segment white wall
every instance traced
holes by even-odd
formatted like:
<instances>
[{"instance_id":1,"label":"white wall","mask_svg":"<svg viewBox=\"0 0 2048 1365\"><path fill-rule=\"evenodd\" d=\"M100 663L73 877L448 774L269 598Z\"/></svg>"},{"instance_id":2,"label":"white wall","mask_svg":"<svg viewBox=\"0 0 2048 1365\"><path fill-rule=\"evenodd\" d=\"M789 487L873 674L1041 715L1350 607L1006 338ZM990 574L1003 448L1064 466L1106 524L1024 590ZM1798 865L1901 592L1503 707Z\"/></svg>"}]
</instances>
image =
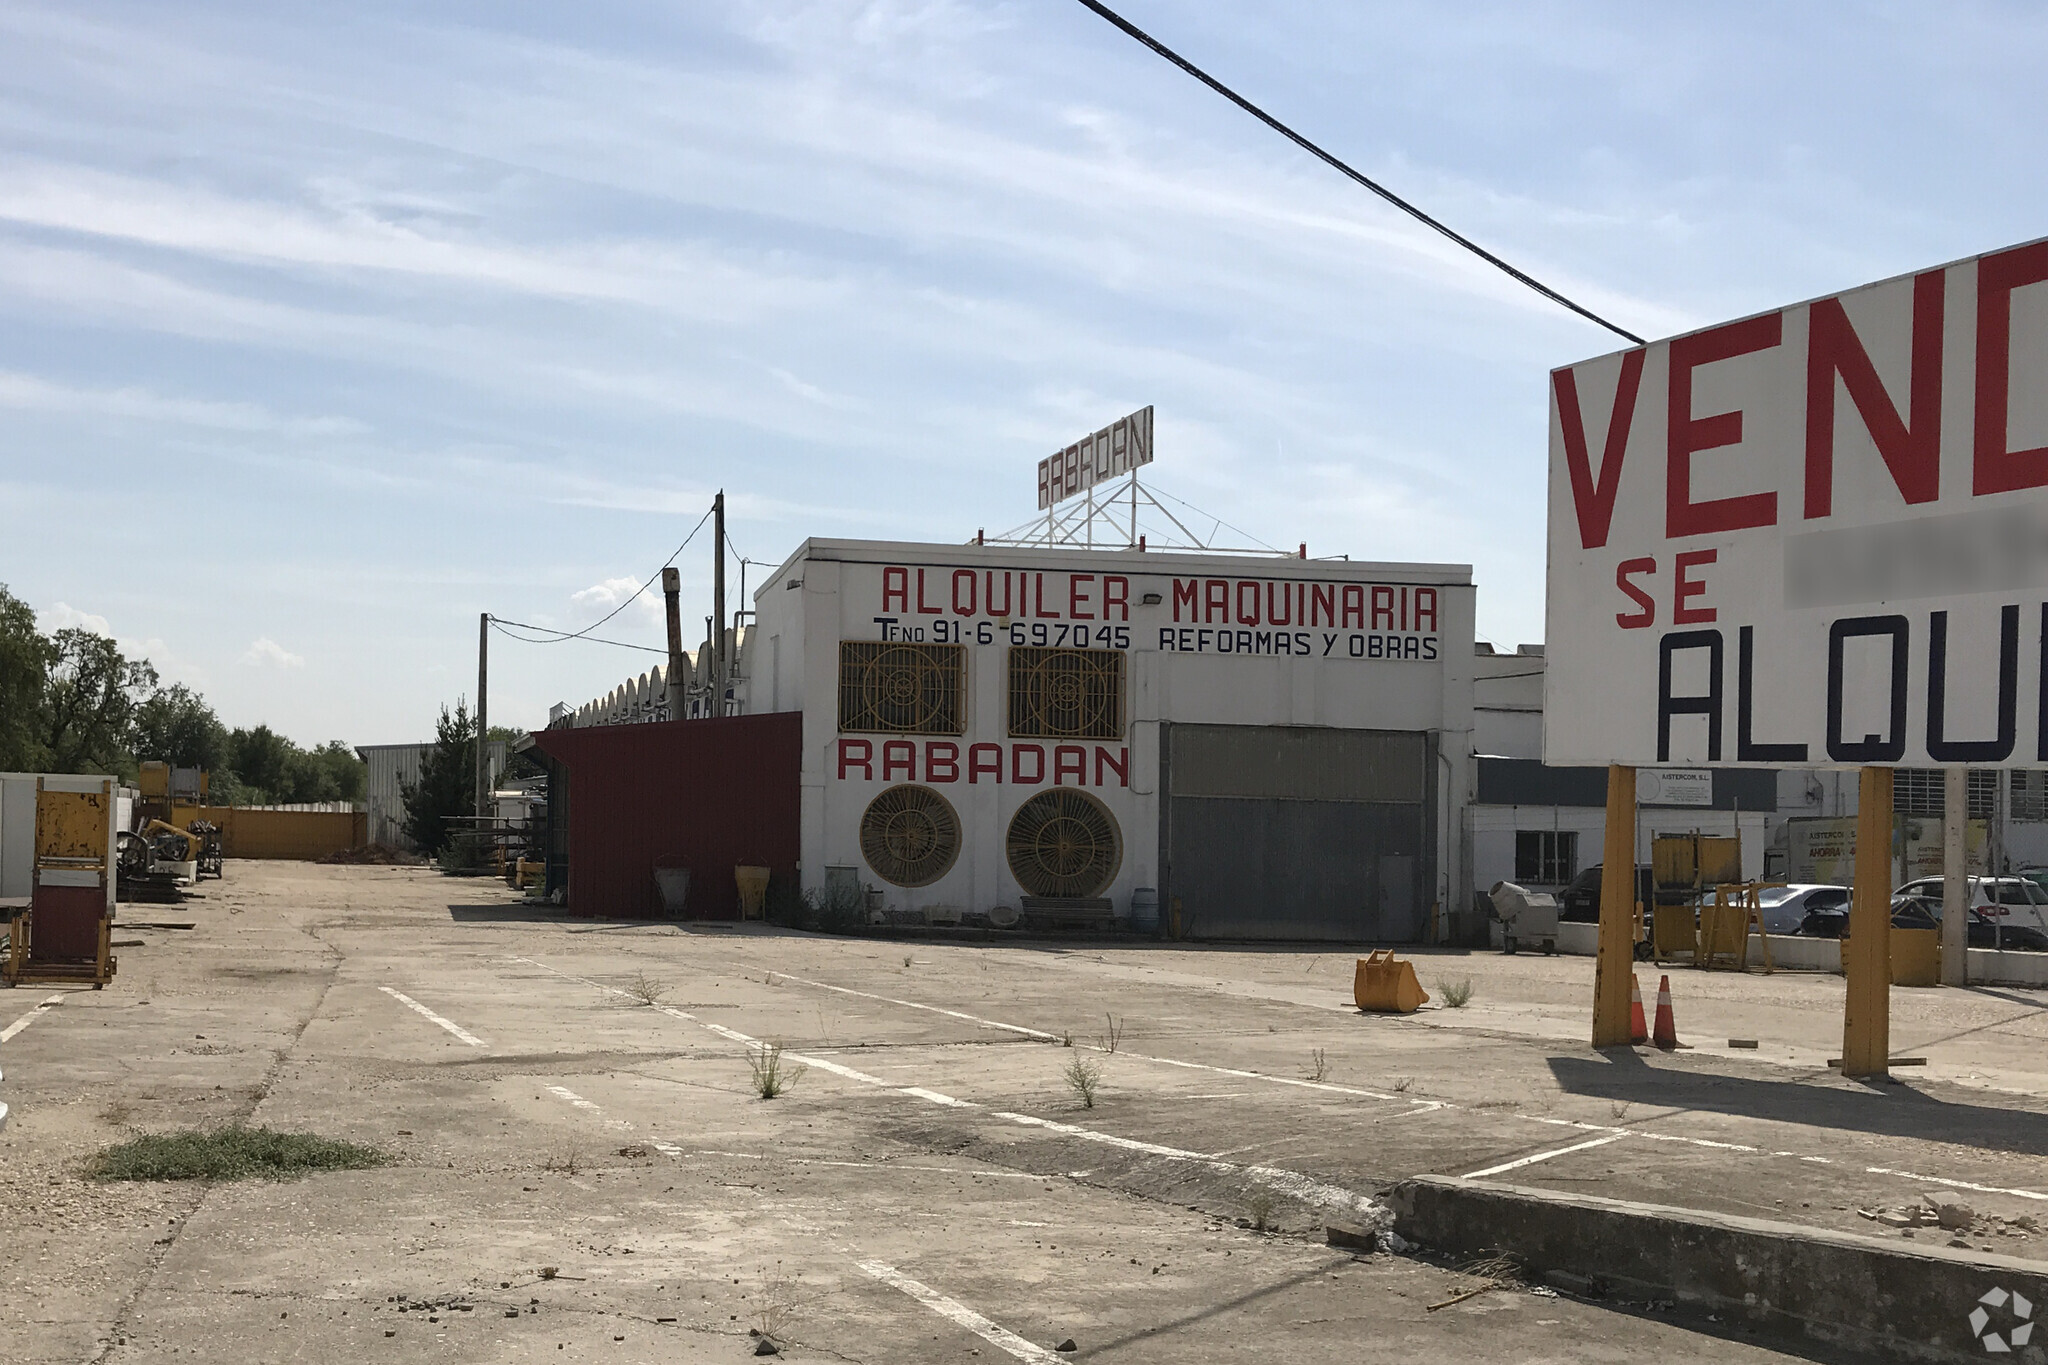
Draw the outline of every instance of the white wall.
<instances>
[{"instance_id":1,"label":"white wall","mask_svg":"<svg viewBox=\"0 0 2048 1365\"><path fill-rule=\"evenodd\" d=\"M802 809L803 882L821 885L826 865L852 865L897 908L987 909L1022 896L1003 855L1003 835L1018 806L1049 784L1014 782L1019 746L1038 744L1051 760L1055 741L1014 740L1007 734L1006 651L1016 627L1024 644L1058 644L1079 603L1092 645L1125 649L1128 731L1123 741L1085 744L1087 775L1079 785L1111 811L1122 832L1124 862L1107 893L1123 914L1133 887L1158 885L1160 722L1354 727L1435 732L1441 749L1437 898L1470 897L1457 816L1467 800L1471 768L1473 595L1468 568L1004 547L809 541L765 582L755 598L761 635L781 641L772 676L756 679L762 701L749 709L803 709L805 716ZM923 767L930 737L911 737L919 769L883 775L884 735L846 736L872 745L871 775L840 771L837 721L838 643L921 629L927 639L960 640L968 648L968 732L959 737L960 779L936 782ZM860 855L857 828L869 801L889 785L914 779L953 803L967 837L954 869L930 887L906 890L879 882ZM1407 593L1408 629L1371 630L1372 587ZM971 745L999 746L1005 779L969 781L966 760ZM1211 581L1228 585L1232 614L1248 601L1259 625L1217 622L1207 595ZM1342 622L1345 586L1363 593L1366 630ZM1336 629L1323 624L1313 587L1323 585L1340 610ZM1436 596L1434 630L1419 630L1417 588ZM982 599L993 588L1009 600L1009 615L992 615ZM1392 637L1417 658L1371 658ZM1098 758L1097 747L1125 758L1125 779ZM1112 578L1124 589L1125 608L1108 607ZM1016 586L1029 573L1026 611L1017 611ZM1303 607L1317 614L1315 627L1296 624ZM1190 581L1204 585L1193 603L1185 595ZM1278 627L1266 622L1268 610L1290 619ZM1229 653L1216 632L1231 630Z\"/></svg>"}]
</instances>

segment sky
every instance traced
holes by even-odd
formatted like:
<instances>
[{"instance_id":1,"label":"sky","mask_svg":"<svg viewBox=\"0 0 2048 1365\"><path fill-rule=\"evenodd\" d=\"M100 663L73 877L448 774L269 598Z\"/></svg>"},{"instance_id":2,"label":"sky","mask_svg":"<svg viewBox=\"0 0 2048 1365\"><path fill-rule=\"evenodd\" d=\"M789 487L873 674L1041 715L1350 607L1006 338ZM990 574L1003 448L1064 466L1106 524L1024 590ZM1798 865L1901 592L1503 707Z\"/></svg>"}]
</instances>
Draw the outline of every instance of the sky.
<instances>
[{"instance_id":1,"label":"sky","mask_svg":"<svg viewBox=\"0 0 2048 1365\"><path fill-rule=\"evenodd\" d=\"M0 0L0 578L43 622L100 629L207 696L230 725L268 724L304 743L426 739L439 706L474 693L478 613L575 630L611 610L663 564L723 487L733 548L754 585L808 536L960 541L1034 517L1036 460L1143 404L1157 408L1155 486L1264 543L1328 555L1473 564L1482 639L1541 640L1546 373L1622 344L1400 216L1068 0L897 0L791 3L16 3ZM1125 16L1353 164L1600 314L1652 338L2048 234L2048 10L2028 4L1462 4L1121 0ZM531 727L660 660L595 643L522 645L493 638L491 719ZM704 532L681 555L687 621L708 612L711 552ZM598 633L659 647L659 597L648 595Z\"/></svg>"}]
</instances>

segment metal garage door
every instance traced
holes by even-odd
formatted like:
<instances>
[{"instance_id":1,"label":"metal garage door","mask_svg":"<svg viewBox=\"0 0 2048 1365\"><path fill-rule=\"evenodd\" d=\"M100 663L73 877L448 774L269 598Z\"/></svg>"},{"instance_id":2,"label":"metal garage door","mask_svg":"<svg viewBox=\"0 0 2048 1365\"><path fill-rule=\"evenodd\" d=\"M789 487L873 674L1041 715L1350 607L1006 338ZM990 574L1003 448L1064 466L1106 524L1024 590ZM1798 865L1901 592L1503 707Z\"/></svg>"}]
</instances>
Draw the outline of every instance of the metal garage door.
<instances>
[{"instance_id":1,"label":"metal garage door","mask_svg":"<svg viewBox=\"0 0 2048 1365\"><path fill-rule=\"evenodd\" d=\"M1434 879L1430 824L1432 764L1429 737L1423 733L1316 728L1172 725L1163 748L1167 863L1165 895L1179 900L1183 933L1191 937L1416 942L1424 936L1426 889Z\"/></svg>"}]
</instances>

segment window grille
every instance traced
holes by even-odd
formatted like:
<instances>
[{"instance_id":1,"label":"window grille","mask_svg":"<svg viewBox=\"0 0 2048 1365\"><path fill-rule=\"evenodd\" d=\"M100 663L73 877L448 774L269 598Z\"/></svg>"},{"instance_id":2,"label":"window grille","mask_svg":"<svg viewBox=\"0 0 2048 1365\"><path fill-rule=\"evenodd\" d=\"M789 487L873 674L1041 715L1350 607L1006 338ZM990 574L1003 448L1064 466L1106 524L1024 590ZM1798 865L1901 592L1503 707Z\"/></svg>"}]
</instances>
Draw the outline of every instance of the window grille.
<instances>
[{"instance_id":1,"label":"window grille","mask_svg":"<svg viewBox=\"0 0 2048 1365\"><path fill-rule=\"evenodd\" d=\"M841 732L958 735L964 732L965 696L965 647L959 645L861 641L840 642L839 725Z\"/></svg>"},{"instance_id":2,"label":"window grille","mask_svg":"<svg viewBox=\"0 0 2048 1365\"><path fill-rule=\"evenodd\" d=\"M1125 736L1124 685L1125 655L1122 651L1065 648L1013 647L1008 652L1009 735L1019 738L1118 740Z\"/></svg>"},{"instance_id":3,"label":"window grille","mask_svg":"<svg viewBox=\"0 0 2048 1365\"><path fill-rule=\"evenodd\" d=\"M2040 770L2013 770L2010 774L2010 818L2016 821L2048 821L2048 773Z\"/></svg>"},{"instance_id":4,"label":"window grille","mask_svg":"<svg viewBox=\"0 0 2048 1365\"><path fill-rule=\"evenodd\" d=\"M1516 832L1516 882L1528 885L1565 885L1576 875L1576 831L1523 830Z\"/></svg>"},{"instance_id":5,"label":"window grille","mask_svg":"<svg viewBox=\"0 0 2048 1365\"><path fill-rule=\"evenodd\" d=\"M1897 815L1939 818L1945 813L1945 771L1939 768L1901 768L1894 770L1894 811ZM1967 774L1967 819L1991 819L1995 813L1998 773L1990 769L1970 769Z\"/></svg>"}]
</instances>

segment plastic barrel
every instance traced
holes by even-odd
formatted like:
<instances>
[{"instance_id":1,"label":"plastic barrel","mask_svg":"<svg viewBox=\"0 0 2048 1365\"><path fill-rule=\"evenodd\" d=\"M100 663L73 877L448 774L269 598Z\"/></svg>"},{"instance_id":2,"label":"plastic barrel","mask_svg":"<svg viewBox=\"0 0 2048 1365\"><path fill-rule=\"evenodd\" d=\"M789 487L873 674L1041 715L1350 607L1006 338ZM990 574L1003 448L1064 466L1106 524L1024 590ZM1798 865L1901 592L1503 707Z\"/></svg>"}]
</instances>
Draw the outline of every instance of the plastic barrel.
<instances>
[{"instance_id":1,"label":"plastic barrel","mask_svg":"<svg viewBox=\"0 0 2048 1365\"><path fill-rule=\"evenodd\" d=\"M1159 931L1159 902L1156 888L1138 887L1132 891L1130 903L1130 929L1132 933L1155 934Z\"/></svg>"}]
</instances>

